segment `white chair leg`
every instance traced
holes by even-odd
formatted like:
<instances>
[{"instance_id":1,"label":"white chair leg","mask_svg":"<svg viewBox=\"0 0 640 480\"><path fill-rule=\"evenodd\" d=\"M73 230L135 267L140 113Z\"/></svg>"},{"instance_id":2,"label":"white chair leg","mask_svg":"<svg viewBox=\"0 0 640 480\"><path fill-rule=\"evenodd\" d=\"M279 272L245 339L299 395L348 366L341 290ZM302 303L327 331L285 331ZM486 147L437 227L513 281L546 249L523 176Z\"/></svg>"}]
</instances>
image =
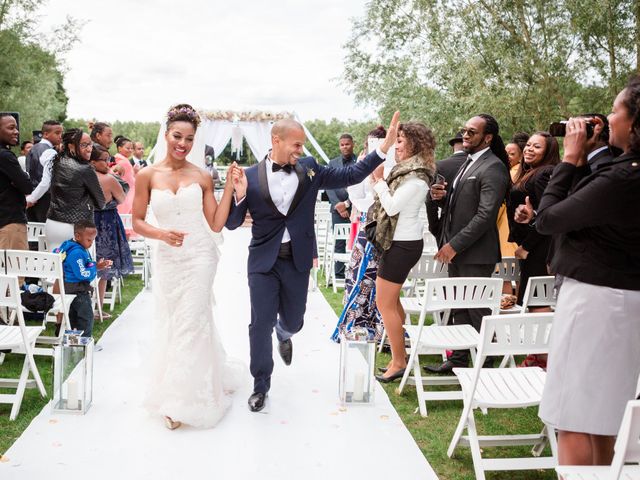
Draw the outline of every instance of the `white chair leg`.
<instances>
[{"instance_id":1,"label":"white chair leg","mask_svg":"<svg viewBox=\"0 0 640 480\"><path fill-rule=\"evenodd\" d=\"M476 478L476 480L486 480L482 463L483 462L479 442L474 416L474 411L471 409L467 418L467 428L470 448L472 456Z\"/></svg>"},{"instance_id":2,"label":"white chair leg","mask_svg":"<svg viewBox=\"0 0 640 480\"><path fill-rule=\"evenodd\" d=\"M424 386L422 378L421 368L419 364L418 355L416 355L413 368L414 370L414 378L418 400L418 405L420 413L423 418L428 416L426 401L424 398L425 394Z\"/></svg>"},{"instance_id":3,"label":"white chair leg","mask_svg":"<svg viewBox=\"0 0 640 480\"><path fill-rule=\"evenodd\" d=\"M386 329L383 327L380 341L378 349L378 353L381 353L383 349L386 338Z\"/></svg>"},{"instance_id":4,"label":"white chair leg","mask_svg":"<svg viewBox=\"0 0 640 480\"><path fill-rule=\"evenodd\" d=\"M10 420L12 421L16 419L20 409L26 387L28 377L29 369L29 362L27 356L25 356L23 367L18 383L16 391L14 395L14 400L11 411L10 416Z\"/></svg>"},{"instance_id":5,"label":"white chair leg","mask_svg":"<svg viewBox=\"0 0 640 480\"><path fill-rule=\"evenodd\" d=\"M409 360L405 369L405 372L402 378L399 386L397 390L398 394L402 394L403 389L408 381L410 374L411 367L417 363L417 356L416 351L417 350L413 349L410 354Z\"/></svg>"}]
</instances>

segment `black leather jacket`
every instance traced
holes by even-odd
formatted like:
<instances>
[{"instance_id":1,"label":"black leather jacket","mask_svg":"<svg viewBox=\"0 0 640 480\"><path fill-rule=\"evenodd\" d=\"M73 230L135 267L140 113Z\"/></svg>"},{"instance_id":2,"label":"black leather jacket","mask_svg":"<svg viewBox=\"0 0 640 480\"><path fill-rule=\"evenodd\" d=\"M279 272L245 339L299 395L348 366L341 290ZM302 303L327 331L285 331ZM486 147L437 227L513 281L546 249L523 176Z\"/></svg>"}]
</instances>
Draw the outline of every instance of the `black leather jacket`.
<instances>
[{"instance_id":1,"label":"black leather jacket","mask_svg":"<svg viewBox=\"0 0 640 480\"><path fill-rule=\"evenodd\" d=\"M105 204L105 198L95 171L89 163L79 161L70 157L62 156L54 160L53 171L50 190L51 196L51 202L47 217L49 219L65 223L75 223L80 220L94 220L94 209L102 209Z\"/></svg>"}]
</instances>

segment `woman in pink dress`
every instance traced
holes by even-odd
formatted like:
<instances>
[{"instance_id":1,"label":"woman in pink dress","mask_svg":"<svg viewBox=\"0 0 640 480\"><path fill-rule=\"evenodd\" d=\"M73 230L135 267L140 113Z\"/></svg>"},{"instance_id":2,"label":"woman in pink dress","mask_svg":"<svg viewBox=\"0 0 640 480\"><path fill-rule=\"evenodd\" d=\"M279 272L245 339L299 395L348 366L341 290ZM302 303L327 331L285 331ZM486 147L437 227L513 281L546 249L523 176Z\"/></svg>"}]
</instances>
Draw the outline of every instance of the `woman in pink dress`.
<instances>
[{"instance_id":1,"label":"woman in pink dress","mask_svg":"<svg viewBox=\"0 0 640 480\"><path fill-rule=\"evenodd\" d=\"M121 177L129 186L125 201L118 205L118 212L121 214L131 214L133 200L135 193L135 176L133 167L128 159L132 155L133 149L133 144L128 138L119 135L115 138L115 142L118 152L115 156L115 164L123 168L124 173Z\"/></svg>"}]
</instances>

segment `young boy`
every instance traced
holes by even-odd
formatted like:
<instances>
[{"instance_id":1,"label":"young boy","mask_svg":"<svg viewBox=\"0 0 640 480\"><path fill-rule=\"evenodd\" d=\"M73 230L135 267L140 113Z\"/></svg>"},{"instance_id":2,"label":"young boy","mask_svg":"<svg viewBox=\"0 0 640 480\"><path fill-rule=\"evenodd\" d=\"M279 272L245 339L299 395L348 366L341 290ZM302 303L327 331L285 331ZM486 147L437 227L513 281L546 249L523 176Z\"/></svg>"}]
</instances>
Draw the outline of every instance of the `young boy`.
<instances>
[{"instance_id":1,"label":"young boy","mask_svg":"<svg viewBox=\"0 0 640 480\"><path fill-rule=\"evenodd\" d=\"M88 250L93 244L97 234L96 224L89 220L82 220L74 224L74 238L66 241L54 252L63 254L63 266L65 293L72 294L76 296L70 306L69 316L72 329L84 330L83 336L90 337L92 333L94 316L91 295L93 291L91 282L96 276L98 270L110 267L111 261L102 259L95 263Z\"/></svg>"}]
</instances>

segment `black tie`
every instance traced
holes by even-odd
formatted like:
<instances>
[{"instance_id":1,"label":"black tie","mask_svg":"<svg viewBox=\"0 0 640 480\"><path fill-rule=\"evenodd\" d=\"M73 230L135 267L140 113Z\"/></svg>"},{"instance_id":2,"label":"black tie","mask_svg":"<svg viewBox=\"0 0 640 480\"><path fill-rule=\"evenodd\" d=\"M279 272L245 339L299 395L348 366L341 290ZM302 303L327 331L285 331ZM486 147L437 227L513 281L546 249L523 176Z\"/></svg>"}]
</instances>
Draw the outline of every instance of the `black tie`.
<instances>
[{"instance_id":1,"label":"black tie","mask_svg":"<svg viewBox=\"0 0 640 480\"><path fill-rule=\"evenodd\" d=\"M281 170L287 174L291 173L292 169L292 165L288 164L282 165L280 165L274 162L272 162L272 172L277 172Z\"/></svg>"}]
</instances>

